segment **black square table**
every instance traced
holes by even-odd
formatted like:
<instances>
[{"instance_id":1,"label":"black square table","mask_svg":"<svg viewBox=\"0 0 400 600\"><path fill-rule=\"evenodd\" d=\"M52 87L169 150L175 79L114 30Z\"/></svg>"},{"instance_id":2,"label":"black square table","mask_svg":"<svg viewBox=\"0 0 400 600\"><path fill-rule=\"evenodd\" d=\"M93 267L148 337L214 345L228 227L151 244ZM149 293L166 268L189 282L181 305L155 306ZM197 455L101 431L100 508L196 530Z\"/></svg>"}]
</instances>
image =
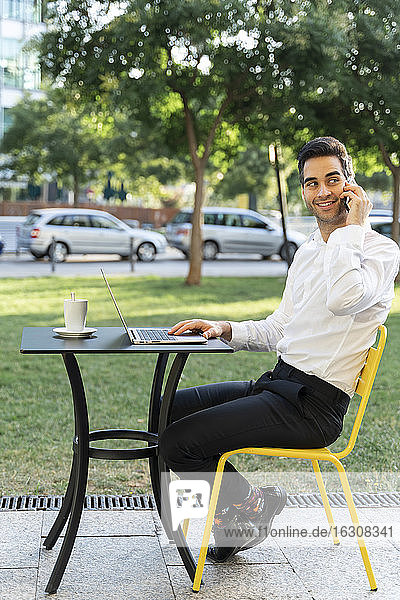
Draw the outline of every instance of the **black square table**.
<instances>
[{"instance_id":1,"label":"black square table","mask_svg":"<svg viewBox=\"0 0 400 600\"><path fill-rule=\"evenodd\" d=\"M127 335L121 327L100 327L92 337L67 339L61 338L53 332L51 327L25 327L23 331L20 352L26 354L62 354L71 387L74 411L75 433L73 443L73 458L68 485L60 511L44 543L47 549L52 549L68 520L68 525L58 557L46 588L47 593L55 593L59 586L72 551L80 522L86 492L89 458L119 460L149 458L151 483L157 508L161 518L161 494L168 483L169 471L158 451L157 440L169 423L171 408L178 383L189 354L228 353L234 351L220 339L209 339L206 344L153 344L131 345ZM147 432L127 429L89 430L89 419L85 392L76 354L97 354L125 353L132 354L153 353L158 355L155 367L149 403ZM169 538L174 540L189 576L193 582L196 567L181 528L176 531L172 530L169 510L163 510L163 524ZM101 448L93 446L91 442L105 439L133 439L147 442L147 447L124 449ZM167 377L161 402L161 397L169 354L175 355Z\"/></svg>"}]
</instances>

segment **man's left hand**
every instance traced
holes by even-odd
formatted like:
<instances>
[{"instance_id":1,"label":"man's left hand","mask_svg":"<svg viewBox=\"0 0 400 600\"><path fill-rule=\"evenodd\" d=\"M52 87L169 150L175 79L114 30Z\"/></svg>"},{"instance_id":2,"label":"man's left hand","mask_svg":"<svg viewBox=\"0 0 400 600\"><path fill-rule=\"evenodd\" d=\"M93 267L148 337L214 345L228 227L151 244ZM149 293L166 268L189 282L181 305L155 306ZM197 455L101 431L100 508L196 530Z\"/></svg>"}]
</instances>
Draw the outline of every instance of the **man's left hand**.
<instances>
[{"instance_id":1,"label":"man's left hand","mask_svg":"<svg viewBox=\"0 0 400 600\"><path fill-rule=\"evenodd\" d=\"M346 182L346 183L340 196L341 199L347 199L347 203L349 207L349 211L347 215L346 225L359 225L364 226L367 220L369 214L373 206L366 193L362 187L356 184L351 184Z\"/></svg>"}]
</instances>

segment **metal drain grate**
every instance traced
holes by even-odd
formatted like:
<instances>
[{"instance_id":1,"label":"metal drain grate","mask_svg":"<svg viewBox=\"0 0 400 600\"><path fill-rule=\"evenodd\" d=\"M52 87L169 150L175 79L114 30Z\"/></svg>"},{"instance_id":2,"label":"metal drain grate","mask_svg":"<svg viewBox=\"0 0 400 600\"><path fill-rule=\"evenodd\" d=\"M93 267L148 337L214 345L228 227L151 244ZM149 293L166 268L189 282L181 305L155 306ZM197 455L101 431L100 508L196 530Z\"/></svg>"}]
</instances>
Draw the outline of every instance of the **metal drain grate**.
<instances>
[{"instance_id":1,"label":"metal drain grate","mask_svg":"<svg viewBox=\"0 0 400 600\"><path fill-rule=\"evenodd\" d=\"M151 510L155 509L155 502L152 495L117 496L105 495L88 495L85 497L84 510ZM18 511L59 510L61 507L63 496L4 496L0 498L0 511Z\"/></svg>"},{"instance_id":2,"label":"metal drain grate","mask_svg":"<svg viewBox=\"0 0 400 600\"><path fill-rule=\"evenodd\" d=\"M386 508L391 507L400 507L400 492L366 493L353 492L353 497L356 507ZM306 508L323 506L322 497L317 493L312 494L300 494L288 495L287 506ZM332 492L327 494L332 507L347 507L344 493L334 493Z\"/></svg>"},{"instance_id":3,"label":"metal drain grate","mask_svg":"<svg viewBox=\"0 0 400 600\"><path fill-rule=\"evenodd\" d=\"M152 495L114 496L110 495L86 495L84 507L87 510L155 510L155 502ZM2 496L0 500L0 511L18 511L59 510L64 496ZM400 507L400 492L366 493L355 493L353 495L355 506L360 507L383 508ZM319 507L323 506L322 500L318 493L312 494L296 494L288 496L287 506L301 508ZM332 507L346 507L344 493L328 493L328 497Z\"/></svg>"}]
</instances>

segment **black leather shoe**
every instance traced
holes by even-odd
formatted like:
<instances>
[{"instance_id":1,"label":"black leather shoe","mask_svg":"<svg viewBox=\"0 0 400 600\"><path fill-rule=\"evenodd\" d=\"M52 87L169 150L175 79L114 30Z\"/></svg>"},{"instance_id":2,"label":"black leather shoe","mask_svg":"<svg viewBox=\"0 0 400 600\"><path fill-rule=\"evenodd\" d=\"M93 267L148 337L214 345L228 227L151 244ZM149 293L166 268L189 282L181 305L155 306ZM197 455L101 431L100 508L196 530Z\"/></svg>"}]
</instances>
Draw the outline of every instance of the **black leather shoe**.
<instances>
[{"instance_id":1,"label":"black leather shoe","mask_svg":"<svg viewBox=\"0 0 400 600\"><path fill-rule=\"evenodd\" d=\"M263 542L269 534L271 529L273 520L275 516L281 513L287 502L287 493L285 489L279 486L268 486L260 488L263 490L264 498L264 508L260 515L252 519L251 522L257 532L256 536L240 549L243 550L251 548Z\"/></svg>"},{"instance_id":2,"label":"black leather shoe","mask_svg":"<svg viewBox=\"0 0 400 600\"><path fill-rule=\"evenodd\" d=\"M224 527L219 527L213 526L213 532L215 544L208 547L207 554L207 558L215 562L221 563L226 561L240 551L244 545L250 541L258 532L251 523L245 522L241 519L237 511L235 515ZM232 543L235 545L230 545Z\"/></svg>"},{"instance_id":3,"label":"black leather shoe","mask_svg":"<svg viewBox=\"0 0 400 600\"><path fill-rule=\"evenodd\" d=\"M269 486L262 488L264 496L264 507L262 512L250 521L246 520L238 511L234 518L226 527L219 529L213 527L213 532L215 541L215 545L208 546L207 557L215 562L225 562L239 552L253 547L263 542L270 532L273 520L276 515L281 513L287 501L287 492L281 486ZM237 543L231 546L228 545L231 540Z\"/></svg>"}]
</instances>

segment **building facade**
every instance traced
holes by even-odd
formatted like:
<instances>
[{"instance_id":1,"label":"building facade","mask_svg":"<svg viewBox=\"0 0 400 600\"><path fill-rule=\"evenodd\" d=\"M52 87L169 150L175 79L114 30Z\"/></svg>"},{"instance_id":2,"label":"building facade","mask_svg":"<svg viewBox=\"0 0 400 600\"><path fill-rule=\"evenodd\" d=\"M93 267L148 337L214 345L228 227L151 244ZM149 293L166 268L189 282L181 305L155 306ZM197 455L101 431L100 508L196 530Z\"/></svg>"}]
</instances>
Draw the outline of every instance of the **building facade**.
<instances>
[{"instance_id":1,"label":"building facade","mask_svg":"<svg viewBox=\"0 0 400 600\"><path fill-rule=\"evenodd\" d=\"M20 100L24 92L28 91L34 94L40 89L40 70L36 57L32 51L25 51L24 46L32 36L44 30L45 26L42 22L42 3L37 0L0 0L0 138L10 123L9 109Z\"/></svg>"},{"instance_id":2,"label":"building facade","mask_svg":"<svg viewBox=\"0 0 400 600\"><path fill-rule=\"evenodd\" d=\"M0 0L0 140L11 123L10 109L21 99L24 93L28 92L35 96L40 94L40 69L34 52L25 48L28 41L35 35L45 30L45 26L42 20L42 0ZM21 187L19 183L10 180L11 173L0 166L0 199L13 199Z\"/></svg>"}]
</instances>

